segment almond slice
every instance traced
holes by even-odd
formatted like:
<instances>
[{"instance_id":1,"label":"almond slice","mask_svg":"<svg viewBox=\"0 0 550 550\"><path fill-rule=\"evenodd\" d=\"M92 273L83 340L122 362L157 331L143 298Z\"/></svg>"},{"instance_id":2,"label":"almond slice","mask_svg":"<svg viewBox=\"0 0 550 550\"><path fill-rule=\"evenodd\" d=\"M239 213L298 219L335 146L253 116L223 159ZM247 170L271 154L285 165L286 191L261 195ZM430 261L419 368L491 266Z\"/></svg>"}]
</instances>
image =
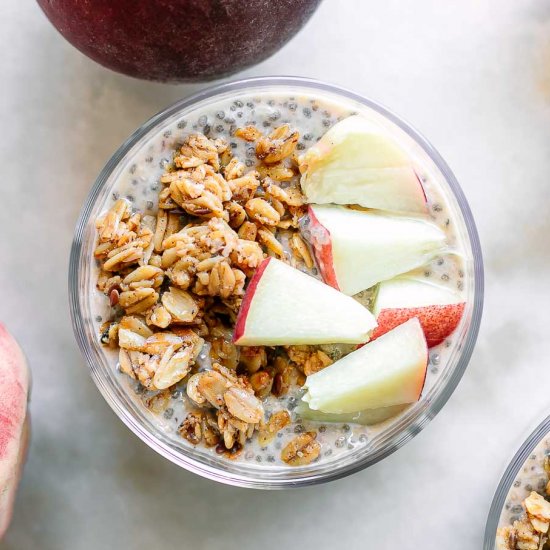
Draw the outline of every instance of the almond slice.
<instances>
[{"instance_id":1,"label":"almond slice","mask_svg":"<svg viewBox=\"0 0 550 550\"><path fill-rule=\"evenodd\" d=\"M174 320L182 322L192 322L196 316L199 310L198 304L189 293L183 290L171 287L170 290L164 293L161 300L166 310L170 313Z\"/></svg>"},{"instance_id":2,"label":"almond slice","mask_svg":"<svg viewBox=\"0 0 550 550\"><path fill-rule=\"evenodd\" d=\"M124 316L120 322L120 328L130 330L136 333L145 338L147 338L153 335L152 331L146 324L143 319L135 316Z\"/></svg>"},{"instance_id":3,"label":"almond slice","mask_svg":"<svg viewBox=\"0 0 550 550\"><path fill-rule=\"evenodd\" d=\"M225 392L223 397L228 410L236 418L250 424L256 424L262 420L264 413L263 407L259 399L251 392L237 386L232 386Z\"/></svg>"},{"instance_id":4,"label":"almond slice","mask_svg":"<svg viewBox=\"0 0 550 550\"><path fill-rule=\"evenodd\" d=\"M120 327L118 331L119 347L130 350L141 350L145 347L146 340L144 337L137 333L125 328Z\"/></svg>"},{"instance_id":5,"label":"almond slice","mask_svg":"<svg viewBox=\"0 0 550 550\"><path fill-rule=\"evenodd\" d=\"M193 352L193 348L190 346L172 355L169 359L165 360L166 354L173 352L170 348L166 351L154 376L153 381L154 386L158 389L166 389L183 379L190 371Z\"/></svg>"},{"instance_id":6,"label":"almond slice","mask_svg":"<svg viewBox=\"0 0 550 550\"><path fill-rule=\"evenodd\" d=\"M198 390L198 384L203 373L198 373L191 376L188 381L187 384L186 392L189 398L195 403L199 405L202 405L206 403L206 399Z\"/></svg>"},{"instance_id":7,"label":"almond slice","mask_svg":"<svg viewBox=\"0 0 550 550\"><path fill-rule=\"evenodd\" d=\"M183 340L175 334L168 332L160 332L154 334L145 340L143 348L143 351L151 355L163 355L170 346L175 350L179 349L183 344Z\"/></svg>"}]
</instances>

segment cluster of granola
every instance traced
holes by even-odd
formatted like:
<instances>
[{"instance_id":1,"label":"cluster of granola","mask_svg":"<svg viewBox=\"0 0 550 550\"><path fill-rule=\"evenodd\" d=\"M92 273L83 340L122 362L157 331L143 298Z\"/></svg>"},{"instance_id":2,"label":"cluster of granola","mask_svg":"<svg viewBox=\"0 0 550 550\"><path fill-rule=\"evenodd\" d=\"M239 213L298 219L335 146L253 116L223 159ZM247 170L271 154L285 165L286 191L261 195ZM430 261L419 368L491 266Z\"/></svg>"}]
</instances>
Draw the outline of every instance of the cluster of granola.
<instances>
[{"instance_id":1,"label":"cluster of granola","mask_svg":"<svg viewBox=\"0 0 550 550\"><path fill-rule=\"evenodd\" d=\"M199 134L189 135L174 156L173 162L162 176L158 212L156 217L133 212L129 203L121 198L96 223L98 238L95 255L101 266L97 287L108 297L114 313L113 319L101 325L101 342L119 350L120 369L147 389L156 392L146 403L157 413L167 406L172 386L184 381L187 395L195 407L180 426L179 433L191 443L218 447L219 451L234 456L255 433L264 445L291 421L288 411L279 411L266 421L261 400L269 395L283 396L293 385L302 385L306 377L333 362L326 353L312 346L269 347L237 347L232 342L232 333L247 281L264 258L270 255L297 266L313 269L314 262L309 248L298 232L299 221L305 213L305 203L298 181L298 163L294 153L300 135L284 124L266 136L253 127L239 128L234 135L254 144L258 165L247 173L244 162L233 156L226 142ZM320 448L314 433L302 434L283 449L282 458L289 464L305 464L318 456ZM204 349L211 355L212 369L200 371L195 361Z\"/></svg>"},{"instance_id":2,"label":"cluster of granola","mask_svg":"<svg viewBox=\"0 0 550 550\"><path fill-rule=\"evenodd\" d=\"M541 495L536 492L532 491L528 497L524 500L523 505L525 512L525 517L515 521L512 525L501 528L497 534L497 546L499 550L541 550L549 547L547 544L549 541L548 534L550 526L550 502ZM544 468L547 474L550 475L550 459L546 456L544 464ZM546 495L550 495L550 480L546 486Z\"/></svg>"}]
</instances>

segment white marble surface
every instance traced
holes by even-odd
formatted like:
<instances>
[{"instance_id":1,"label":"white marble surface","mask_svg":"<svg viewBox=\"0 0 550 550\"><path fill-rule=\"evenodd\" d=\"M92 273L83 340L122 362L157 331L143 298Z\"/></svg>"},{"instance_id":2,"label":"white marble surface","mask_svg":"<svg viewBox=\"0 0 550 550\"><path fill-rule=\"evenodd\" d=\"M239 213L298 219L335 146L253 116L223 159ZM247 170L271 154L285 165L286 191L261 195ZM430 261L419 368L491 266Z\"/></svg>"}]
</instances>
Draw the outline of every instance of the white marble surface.
<instances>
[{"instance_id":1,"label":"white marble surface","mask_svg":"<svg viewBox=\"0 0 550 550\"><path fill-rule=\"evenodd\" d=\"M32 2L3 0L0 9L0 125L1 129L0 315L23 344L33 369L33 442L10 533L1 547L10 550L195 548L351 548L453 550L480 548L488 508L502 470L526 434L550 410L550 344L548 314L550 307L550 5L543 0L384 1L326 0L307 27L275 56L241 75L294 74L315 77L347 86L387 104L427 135L451 165L463 187L476 218L485 255L487 286L484 319L476 352L461 384L439 416L411 443L378 465L344 480L309 489L271 493L229 488L198 478L165 461L133 436L118 420L96 390L75 344L68 315L66 281L69 249L77 214L96 174L123 139L151 114L202 86L169 86L140 82L108 72L82 56L59 37Z\"/></svg>"}]
</instances>

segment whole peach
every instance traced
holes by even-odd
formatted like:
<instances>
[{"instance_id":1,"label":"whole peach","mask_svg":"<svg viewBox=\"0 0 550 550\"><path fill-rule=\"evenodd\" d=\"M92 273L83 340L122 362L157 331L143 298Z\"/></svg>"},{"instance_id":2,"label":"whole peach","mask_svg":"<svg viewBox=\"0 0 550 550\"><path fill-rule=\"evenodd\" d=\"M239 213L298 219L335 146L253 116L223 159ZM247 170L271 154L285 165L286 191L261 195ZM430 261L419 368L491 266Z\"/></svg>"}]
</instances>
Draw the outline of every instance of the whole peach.
<instances>
[{"instance_id":1,"label":"whole peach","mask_svg":"<svg viewBox=\"0 0 550 550\"><path fill-rule=\"evenodd\" d=\"M0 538L4 535L10 521L16 492L26 454L29 435L30 421L27 408L29 385L29 372L25 358L18 344L1 323L0 325Z\"/></svg>"},{"instance_id":2,"label":"whole peach","mask_svg":"<svg viewBox=\"0 0 550 550\"><path fill-rule=\"evenodd\" d=\"M307 22L321 0L73 0L38 0L39 5L55 27L70 43L86 55L104 66L127 75L145 79L177 82L195 80L208 80L231 74L257 63L279 50Z\"/></svg>"}]
</instances>

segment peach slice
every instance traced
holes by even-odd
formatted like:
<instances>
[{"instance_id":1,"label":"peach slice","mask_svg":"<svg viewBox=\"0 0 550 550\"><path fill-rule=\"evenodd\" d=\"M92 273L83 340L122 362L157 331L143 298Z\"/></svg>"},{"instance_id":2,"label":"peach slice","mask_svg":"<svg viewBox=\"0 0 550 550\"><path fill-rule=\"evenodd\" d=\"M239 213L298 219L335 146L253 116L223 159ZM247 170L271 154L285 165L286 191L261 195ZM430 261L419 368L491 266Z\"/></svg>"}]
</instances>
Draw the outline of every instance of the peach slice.
<instances>
[{"instance_id":1,"label":"peach slice","mask_svg":"<svg viewBox=\"0 0 550 550\"><path fill-rule=\"evenodd\" d=\"M465 306L464 299L457 293L447 288L414 278L401 277L380 283L376 297L374 309L374 313L377 318L378 326L373 333L372 340L379 337L413 317L417 317L421 323L429 347L433 347L446 339L457 327L462 317Z\"/></svg>"},{"instance_id":2,"label":"peach slice","mask_svg":"<svg viewBox=\"0 0 550 550\"><path fill-rule=\"evenodd\" d=\"M310 236L315 256L325 282L351 296L378 283L409 271L426 263L436 255L446 249L445 234L435 225L422 219L387 215L370 211L360 211L333 205L309 205Z\"/></svg>"},{"instance_id":3,"label":"peach slice","mask_svg":"<svg viewBox=\"0 0 550 550\"><path fill-rule=\"evenodd\" d=\"M409 157L386 130L372 121L360 116L356 115L342 120L326 132L319 141L300 157L301 185L308 202L319 204L354 204L369 208L415 214L427 214L426 195Z\"/></svg>"},{"instance_id":4,"label":"peach slice","mask_svg":"<svg viewBox=\"0 0 550 550\"><path fill-rule=\"evenodd\" d=\"M419 399L424 385L428 362L428 350L423 331L418 319L411 319L374 341L369 343L322 370L308 377L304 386L306 392L302 399L308 404L310 409L333 414L353 413L369 409L376 409L412 403Z\"/></svg>"},{"instance_id":5,"label":"peach slice","mask_svg":"<svg viewBox=\"0 0 550 550\"><path fill-rule=\"evenodd\" d=\"M376 324L373 316L366 308L353 299L339 292L318 280L274 258L266 258L257 269L247 288L236 322L234 340L235 344L246 346L339 343L362 343L367 341Z\"/></svg>"}]
</instances>

